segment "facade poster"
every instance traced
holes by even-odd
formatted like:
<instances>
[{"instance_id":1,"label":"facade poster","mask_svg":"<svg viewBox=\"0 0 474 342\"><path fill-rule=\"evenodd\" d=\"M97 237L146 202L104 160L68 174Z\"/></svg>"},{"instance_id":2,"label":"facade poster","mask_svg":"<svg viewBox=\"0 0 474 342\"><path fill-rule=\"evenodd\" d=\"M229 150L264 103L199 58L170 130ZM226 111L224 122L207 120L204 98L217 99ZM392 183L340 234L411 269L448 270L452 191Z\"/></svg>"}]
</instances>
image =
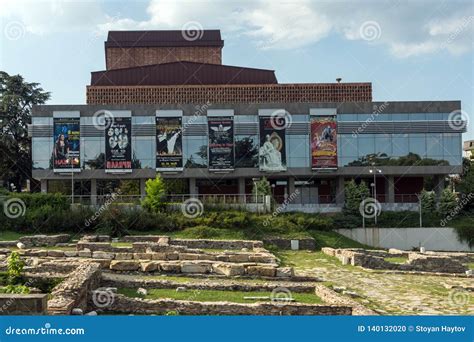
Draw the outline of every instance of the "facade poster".
<instances>
[{"instance_id":1,"label":"facade poster","mask_svg":"<svg viewBox=\"0 0 474 342\"><path fill-rule=\"evenodd\" d=\"M234 170L234 136L233 117L208 117L208 135L209 139L208 143L209 149L208 153L209 165L209 170L213 171L228 170Z\"/></svg>"},{"instance_id":2,"label":"facade poster","mask_svg":"<svg viewBox=\"0 0 474 342\"><path fill-rule=\"evenodd\" d=\"M282 125L274 121L279 118L267 117L260 117L259 121L260 131L259 165L259 171L272 172L286 171L287 167L286 162L286 154L285 131L286 133L285 124L282 129Z\"/></svg>"},{"instance_id":3,"label":"facade poster","mask_svg":"<svg viewBox=\"0 0 474 342\"><path fill-rule=\"evenodd\" d=\"M311 116L311 142L311 161L312 169L318 170L331 169L337 168L337 125L336 116L331 115L329 116Z\"/></svg>"},{"instance_id":4,"label":"facade poster","mask_svg":"<svg viewBox=\"0 0 474 342\"><path fill-rule=\"evenodd\" d=\"M81 170L80 163L80 118L53 118L54 143L52 160L53 158L53 168L55 172L78 172Z\"/></svg>"},{"instance_id":5,"label":"facade poster","mask_svg":"<svg viewBox=\"0 0 474 342\"><path fill-rule=\"evenodd\" d=\"M183 171L182 136L182 117L156 117L156 136L157 140L156 161L156 171Z\"/></svg>"},{"instance_id":6,"label":"facade poster","mask_svg":"<svg viewBox=\"0 0 474 342\"><path fill-rule=\"evenodd\" d=\"M106 172L132 172L132 163L131 132L131 117L115 117L113 118L106 118L106 127L108 127L105 131L105 149L106 163L105 168Z\"/></svg>"}]
</instances>

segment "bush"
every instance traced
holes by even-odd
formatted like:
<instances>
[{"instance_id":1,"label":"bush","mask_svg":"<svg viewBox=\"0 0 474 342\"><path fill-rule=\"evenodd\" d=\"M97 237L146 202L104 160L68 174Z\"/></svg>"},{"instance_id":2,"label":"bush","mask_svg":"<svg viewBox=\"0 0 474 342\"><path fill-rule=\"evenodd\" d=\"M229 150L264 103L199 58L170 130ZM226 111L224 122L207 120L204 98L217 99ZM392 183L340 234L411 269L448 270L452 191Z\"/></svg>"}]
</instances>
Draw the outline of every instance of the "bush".
<instances>
[{"instance_id":1,"label":"bush","mask_svg":"<svg viewBox=\"0 0 474 342\"><path fill-rule=\"evenodd\" d=\"M439 212L442 216L446 216L450 214L456 208L457 202L457 198L450 188L447 188L442 191L439 202Z\"/></svg>"},{"instance_id":2,"label":"bush","mask_svg":"<svg viewBox=\"0 0 474 342\"><path fill-rule=\"evenodd\" d=\"M14 251L12 251L7 260L7 274L8 284L10 285L14 285L18 283L21 278L21 273L25 264L20 258L20 256L18 252Z\"/></svg>"},{"instance_id":3,"label":"bush","mask_svg":"<svg viewBox=\"0 0 474 342\"><path fill-rule=\"evenodd\" d=\"M166 189L165 184L162 179L160 175L157 175L155 179L148 179L146 182L146 195L142 202L142 206L146 209L152 212L157 212L163 210L164 206L164 198L166 194Z\"/></svg>"},{"instance_id":4,"label":"bush","mask_svg":"<svg viewBox=\"0 0 474 342\"><path fill-rule=\"evenodd\" d=\"M421 193L421 199L422 213L424 214L428 214L432 213L436 211L436 200L434 191L426 191L424 188Z\"/></svg>"},{"instance_id":5,"label":"bush","mask_svg":"<svg viewBox=\"0 0 474 342\"><path fill-rule=\"evenodd\" d=\"M53 208L56 210L69 210L69 202L68 197L63 195L59 193L9 193L8 198L17 198L24 202L27 210L39 208L44 206L48 206Z\"/></svg>"}]
</instances>

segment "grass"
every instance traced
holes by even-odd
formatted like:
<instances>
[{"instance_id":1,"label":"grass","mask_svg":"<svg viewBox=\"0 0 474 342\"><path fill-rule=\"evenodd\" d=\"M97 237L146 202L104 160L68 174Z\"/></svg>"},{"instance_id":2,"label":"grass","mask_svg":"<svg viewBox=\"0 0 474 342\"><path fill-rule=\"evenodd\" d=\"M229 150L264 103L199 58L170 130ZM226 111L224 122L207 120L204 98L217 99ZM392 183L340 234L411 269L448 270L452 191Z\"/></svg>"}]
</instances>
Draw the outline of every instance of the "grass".
<instances>
[{"instance_id":1,"label":"grass","mask_svg":"<svg viewBox=\"0 0 474 342\"><path fill-rule=\"evenodd\" d=\"M19 239L19 238L29 234L18 233L20 232L8 231L0 231L0 241L14 241Z\"/></svg>"},{"instance_id":2,"label":"grass","mask_svg":"<svg viewBox=\"0 0 474 342\"><path fill-rule=\"evenodd\" d=\"M474 263L469 263L465 265L468 267L466 268L473 270L474 270Z\"/></svg>"},{"instance_id":3,"label":"grass","mask_svg":"<svg viewBox=\"0 0 474 342\"><path fill-rule=\"evenodd\" d=\"M310 231L311 236L315 239L317 248L320 249L323 247L342 248L372 248L369 246L365 245L353 240L333 231Z\"/></svg>"},{"instance_id":4,"label":"grass","mask_svg":"<svg viewBox=\"0 0 474 342\"><path fill-rule=\"evenodd\" d=\"M385 260L385 261L396 264L403 264L407 262L408 260L408 258L404 257L388 257L383 259Z\"/></svg>"},{"instance_id":5,"label":"grass","mask_svg":"<svg viewBox=\"0 0 474 342\"><path fill-rule=\"evenodd\" d=\"M121 248L125 248L132 247L132 243L126 242L112 242L111 245L113 247Z\"/></svg>"},{"instance_id":6,"label":"grass","mask_svg":"<svg viewBox=\"0 0 474 342\"><path fill-rule=\"evenodd\" d=\"M118 289L118 293L122 294L128 297L132 297L150 299L155 299L168 298L178 300L201 301L212 301L210 302L224 301L238 303L252 303L262 301L267 302L271 301L271 292L267 292L263 291L259 292L255 291L250 292L234 291L201 290L191 290L183 292L177 292L173 289L152 289L148 290L148 294L145 296L137 294L136 289L123 288ZM292 296L297 303L316 304L321 304L322 300L314 294L308 293L293 293ZM244 299L244 297L269 297L266 299Z\"/></svg>"}]
</instances>

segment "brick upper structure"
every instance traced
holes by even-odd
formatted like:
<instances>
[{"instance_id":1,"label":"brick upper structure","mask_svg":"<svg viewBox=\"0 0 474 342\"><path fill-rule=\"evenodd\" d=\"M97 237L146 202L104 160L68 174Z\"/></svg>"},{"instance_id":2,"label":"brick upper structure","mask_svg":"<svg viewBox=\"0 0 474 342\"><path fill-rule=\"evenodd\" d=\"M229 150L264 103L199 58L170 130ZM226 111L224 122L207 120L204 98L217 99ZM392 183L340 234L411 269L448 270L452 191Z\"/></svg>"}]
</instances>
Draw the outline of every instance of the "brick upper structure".
<instances>
[{"instance_id":1,"label":"brick upper structure","mask_svg":"<svg viewBox=\"0 0 474 342\"><path fill-rule=\"evenodd\" d=\"M224 44L221 38L219 30L204 30L201 31L110 31L105 45L106 69L108 70L140 66L181 61L185 61L214 64L222 64L222 48Z\"/></svg>"},{"instance_id":2,"label":"brick upper structure","mask_svg":"<svg viewBox=\"0 0 474 342\"><path fill-rule=\"evenodd\" d=\"M283 103L297 102L301 103L322 102L372 102L372 90L371 83L317 83L313 84L276 84L254 85L213 85L189 86L87 86L87 104L161 104L194 103L200 104L209 102L214 103L264 103L268 102Z\"/></svg>"},{"instance_id":3,"label":"brick upper structure","mask_svg":"<svg viewBox=\"0 0 474 342\"><path fill-rule=\"evenodd\" d=\"M105 45L106 59L106 70L91 73L91 85L87 87L87 103L104 105L111 104L166 104L189 103L289 103L333 102L372 102L372 83L322 83L300 84L278 84L273 70L257 69L222 65L221 51L224 44L219 30L204 30L202 31L110 31Z\"/></svg>"}]
</instances>

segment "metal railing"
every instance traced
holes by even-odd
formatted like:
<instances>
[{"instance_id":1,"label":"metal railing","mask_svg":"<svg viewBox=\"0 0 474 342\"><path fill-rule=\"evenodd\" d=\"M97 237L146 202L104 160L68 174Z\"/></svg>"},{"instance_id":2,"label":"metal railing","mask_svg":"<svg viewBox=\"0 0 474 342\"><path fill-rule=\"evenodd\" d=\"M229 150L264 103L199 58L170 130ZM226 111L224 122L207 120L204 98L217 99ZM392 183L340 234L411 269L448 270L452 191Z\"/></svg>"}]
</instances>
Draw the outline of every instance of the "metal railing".
<instances>
[{"instance_id":1,"label":"metal railing","mask_svg":"<svg viewBox=\"0 0 474 342\"><path fill-rule=\"evenodd\" d=\"M181 194L179 195L166 195L163 200L166 203L182 203L191 198L199 199L204 205L235 204L263 204L265 201L265 195L260 195L256 196L252 194ZM140 205L141 201L143 197L139 195L119 195L115 193L106 195L88 195L74 196L74 204L90 205L119 204L127 204ZM284 203L287 199L289 204L335 204L335 196L331 195L319 195L317 203L314 196L298 196L290 198L287 196L280 195L272 197L276 203ZM418 198L417 194L396 194L394 203L414 203L418 202ZM377 194L377 200L381 203L389 203L387 194ZM69 202L71 203L71 196L67 196Z\"/></svg>"}]
</instances>

